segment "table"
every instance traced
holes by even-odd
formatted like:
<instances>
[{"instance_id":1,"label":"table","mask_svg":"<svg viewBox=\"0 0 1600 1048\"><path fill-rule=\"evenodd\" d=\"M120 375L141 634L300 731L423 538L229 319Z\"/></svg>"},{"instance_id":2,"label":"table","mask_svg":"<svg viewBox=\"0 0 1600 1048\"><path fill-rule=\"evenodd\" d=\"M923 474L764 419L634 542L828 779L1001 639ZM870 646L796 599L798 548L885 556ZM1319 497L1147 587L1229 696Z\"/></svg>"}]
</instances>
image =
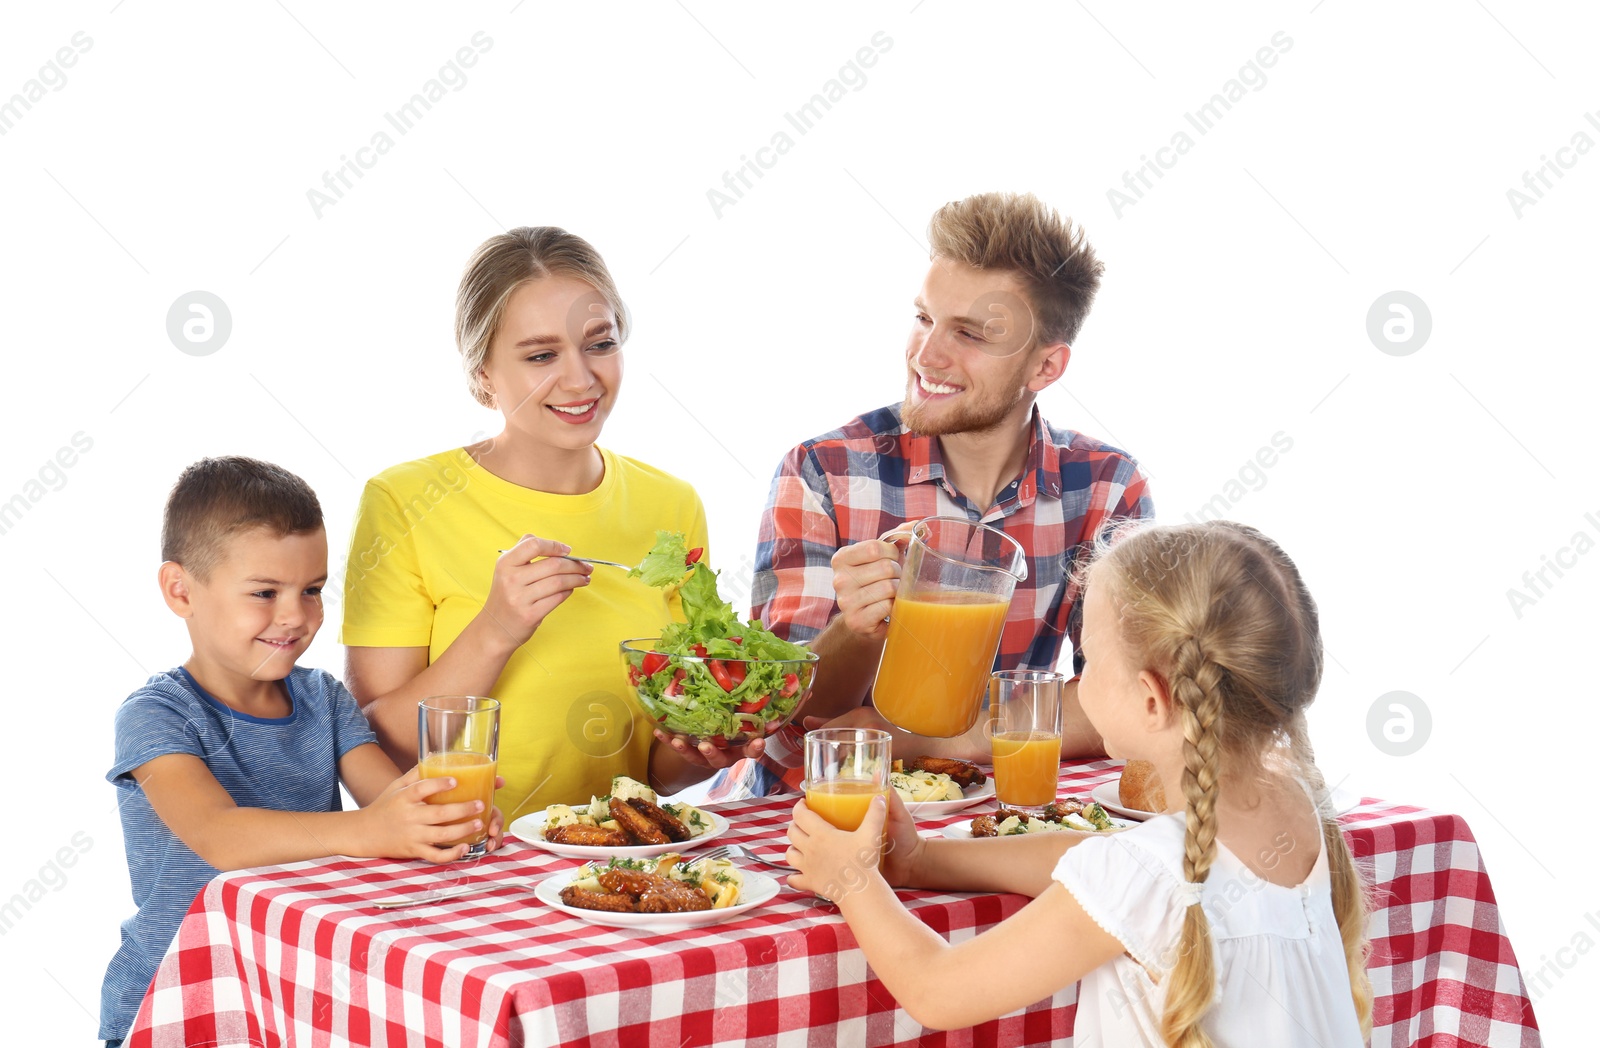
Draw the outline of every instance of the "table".
<instances>
[{"instance_id":1,"label":"table","mask_svg":"<svg viewBox=\"0 0 1600 1048\"><path fill-rule=\"evenodd\" d=\"M612 1045L681 1048L690 1045L1071 1045L1076 987L999 1020L947 1034L922 1030L876 981L838 912L790 889L738 920L668 937L595 927L543 906L524 885L577 864L508 839L506 847L477 863L443 868L422 863L339 858L221 874L196 899L141 1008L128 1047L405 1045L409 1048ZM1358 861L1370 869L1378 889L1370 924L1375 1005L1373 1045L1540 1045L1537 1026L1475 842L1461 818L1367 799L1341 818ZM931 927L952 940L963 940L1000 922L1026 904L1021 896L902 891L901 898ZM793 800L773 797L718 806L733 826L720 841L743 843L776 858ZM370 902L434 890L465 881L492 881L496 890L411 910L377 911ZM1063 794L1081 795L1117 775L1117 764L1070 762L1061 773ZM957 814L922 824L937 827L963 819Z\"/></svg>"}]
</instances>

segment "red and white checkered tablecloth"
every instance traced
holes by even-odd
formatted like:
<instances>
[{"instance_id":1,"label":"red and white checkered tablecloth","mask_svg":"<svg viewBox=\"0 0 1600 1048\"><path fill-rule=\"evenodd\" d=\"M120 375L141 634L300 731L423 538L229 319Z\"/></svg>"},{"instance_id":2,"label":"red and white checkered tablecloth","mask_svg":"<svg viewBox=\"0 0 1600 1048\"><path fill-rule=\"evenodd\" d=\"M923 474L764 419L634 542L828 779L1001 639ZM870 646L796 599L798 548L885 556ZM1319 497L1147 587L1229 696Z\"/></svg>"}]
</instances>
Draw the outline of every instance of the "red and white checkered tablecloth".
<instances>
[{"instance_id":1,"label":"red and white checkered tablecloth","mask_svg":"<svg viewBox=\"0 0 1600 1048\"><path fill-rule=\"evenodd\" d=\"M900 1009L874 976L837 911L787 887L771 902L727 923L665 935L593 926L542 905L527 888L534 881L579 865L509 839L504 849L476 863L439 867L416 862L334 859L222 874L197 898L153 982L126 1043L131 1048L405 1046L409 1048L758 1045L1007 1046L1072 1044L1076 987L989 1024L945 1033L926 1031ZM1538 1028L1475 843L1461 818L1368 800L1343 818L1355 854L1374 874L1378 895L1371 922L1375 1018L1372 1045L1538 1046ZM901 891L901 898L935 931L958 942L999 923L1027 903L1021 896ZM732 829L717 843L738 842L780 858L792 800L768 799L722 805ZM378 911L371 902L435 891L465 882L493 882L494 890L410 910ZM1082 794L1117 774L1117 766L1105 761L1068 765L1061 776L1063 795ZM924 823L936 827L972 816L970 812Z\"/></svg>"}]
</instances>

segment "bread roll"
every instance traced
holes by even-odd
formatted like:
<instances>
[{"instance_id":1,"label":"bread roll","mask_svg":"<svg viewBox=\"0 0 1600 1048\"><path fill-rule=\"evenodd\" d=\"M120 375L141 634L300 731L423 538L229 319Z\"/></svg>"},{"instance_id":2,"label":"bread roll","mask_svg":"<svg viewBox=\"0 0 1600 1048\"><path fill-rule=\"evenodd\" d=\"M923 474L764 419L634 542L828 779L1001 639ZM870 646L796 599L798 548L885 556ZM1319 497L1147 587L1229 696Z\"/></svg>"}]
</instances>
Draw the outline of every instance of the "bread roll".
<instances>
[{"instance_id":1,"label":"bread roll","mask_svg":"<svg viewBox=\"0 0 1600 1048\"><path fill-rule=\"evenodd\" d=\"M1124 768L1119 783L1119 802L1123 807L1139 811L1159 813L1166 811L1167 807L1163 786L1154 765L1147 761L1129 760Z\"/></svg>"}]
</instances>

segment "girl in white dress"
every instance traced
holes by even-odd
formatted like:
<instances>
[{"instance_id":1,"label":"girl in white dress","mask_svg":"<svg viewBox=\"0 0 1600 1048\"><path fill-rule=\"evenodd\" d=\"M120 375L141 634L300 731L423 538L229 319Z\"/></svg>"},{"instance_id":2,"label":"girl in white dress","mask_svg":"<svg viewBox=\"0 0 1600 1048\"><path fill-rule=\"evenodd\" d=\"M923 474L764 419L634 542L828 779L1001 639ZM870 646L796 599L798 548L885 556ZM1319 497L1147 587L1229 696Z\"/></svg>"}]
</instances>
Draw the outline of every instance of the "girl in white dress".
<instances>
[{"instance_id":1,"label":"girl in white dress","mask_svg":"<svg viewBox=\"0 0 1600 1048\"><path fill-rule=\"evenodd\" d=\"M1293 563L1276 544L1253 529L1228 521L1192 525L1127 527L1103 542L1087 573L1079 700L1112 756L1153 762L1174 810L1115 834L1044 833L987 840L924 840L893 793L888 808L877 800L856 833L839 832L799 802L790 829L791 885L835 900L877 976L913 1018L932 1029L960 1028L1013 1012L1080 981L1075 1037L1078 1044L1202 1046L1226 1045L1362 1046L1371 1023L1363 883L1331 811L1312 801L1325 793L1307 735L1305 712L1321 681L1322 653L1316 607ZM1017 892L1034 901L995 929L952 945L921 923L897 900L890 886ZM890 842L880 862L876 838L885 831Z\"/></svg>"}]
</instances>

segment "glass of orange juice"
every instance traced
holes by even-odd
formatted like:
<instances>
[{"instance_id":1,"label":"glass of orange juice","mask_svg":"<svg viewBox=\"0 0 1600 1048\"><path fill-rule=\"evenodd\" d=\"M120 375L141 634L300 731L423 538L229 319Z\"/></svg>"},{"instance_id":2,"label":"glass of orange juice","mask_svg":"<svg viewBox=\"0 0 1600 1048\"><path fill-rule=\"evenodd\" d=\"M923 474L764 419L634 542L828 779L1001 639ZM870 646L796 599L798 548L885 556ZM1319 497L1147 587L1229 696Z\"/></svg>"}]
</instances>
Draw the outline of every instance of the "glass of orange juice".
<instances>
[{"instance_id":1,"label":"glass of orange juice","mask_svg":"<svg viewBox=\"0 0 1600 1048\"><path fill-rule=\"evenodd\" d=\"M421 778L454 777L457 786L428 796L427 803L444 804L481 800L484 804L481 819L484 828L452 843L470 845L464 858L476 858L486 854L490 813L494 800L501 704L496 699L476 696L441 696L426 699L419 703L419 770Z\"/></svg>"},{"instance_id":2,"label":"glass of orange juice","mask_svg":"<svg viewBox=\"0 0 1600 1048\"><path fill-rule=\"evenodd\" d=\"M1020 544L1000 530L961 518L933 517L918 521L911 531L873 691L873 701L879 713L893 725L914 734L931 737L951 737L963 734L977 722L1016 583L1027 577L1027 559Z\"/></svg>"},{"instance_id":3,"label":"glass of orange juice","mask_svg":"<svg viewBox=\"0 0 1600 1048\"><path fill-rule=\"evenodd\" d=\"M807 806L835 827L847 831L858 830L874 797L886 797L890 789L891 737L887 731L862 728L835 728L810 731L805 736L804 787ZM832 893L859 885L824 885L824 891L816 894L818 900L830 903ZM881 858L881 840L880 855L874 858L874 867Z\"/></svg>"},{"instance_id":4,"label":"glass of orange juice","mask_svg":"<svg viewBox=\"0 0 1600 1048\"><path fill-rule=\"evenodd\" d=\"M839 829L850 831L858 829L874 797L886 796L890 787L891 735L883 730L859 728L835 728L810 731L805 736L805 786L807 806Z\"/></svg>"},{"instance_id":5,"label":"glass of orange juice","mask_svg":"<svg viewBox=\"0 0 1600 1048\"><path fill-rule=\"evenodd\" d=\"M1004 806L1023 809L1040 808L1054 801L1057 789L1062 736L1061 701L1065 675L1051 671L1014 670L994 672L989 679L989 729L997 800Z\"/></svg>"}]
</instances>

